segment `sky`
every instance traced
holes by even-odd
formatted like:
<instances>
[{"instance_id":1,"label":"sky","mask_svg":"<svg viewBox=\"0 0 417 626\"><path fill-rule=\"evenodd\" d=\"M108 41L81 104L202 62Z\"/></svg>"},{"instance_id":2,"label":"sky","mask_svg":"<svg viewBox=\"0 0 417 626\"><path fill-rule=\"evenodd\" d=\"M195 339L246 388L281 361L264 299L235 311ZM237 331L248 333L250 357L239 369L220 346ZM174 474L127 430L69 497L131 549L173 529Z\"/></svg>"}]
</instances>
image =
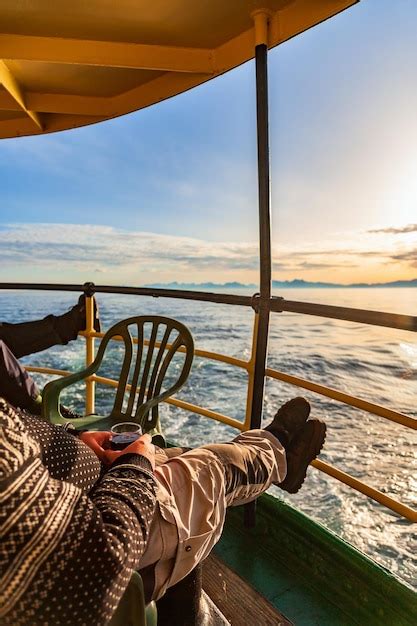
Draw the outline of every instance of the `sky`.
<instances>
[{"instance_id":1,"label":"sky","mask_svg":"<svg viewBox=\"0 0 417 626\"><path fill-rule=\"evenodd\" d=\"M184 94L147 109L108 122L53 135L0 141L0 281L69 282L139 285L172 282L258 282L258 244L255 87L253 61ZM339 282L380 282L417 278L417 6L416 0L363 0L358 5L269 52L272 243L274 279Z\"/></svg>"}]
</instances>

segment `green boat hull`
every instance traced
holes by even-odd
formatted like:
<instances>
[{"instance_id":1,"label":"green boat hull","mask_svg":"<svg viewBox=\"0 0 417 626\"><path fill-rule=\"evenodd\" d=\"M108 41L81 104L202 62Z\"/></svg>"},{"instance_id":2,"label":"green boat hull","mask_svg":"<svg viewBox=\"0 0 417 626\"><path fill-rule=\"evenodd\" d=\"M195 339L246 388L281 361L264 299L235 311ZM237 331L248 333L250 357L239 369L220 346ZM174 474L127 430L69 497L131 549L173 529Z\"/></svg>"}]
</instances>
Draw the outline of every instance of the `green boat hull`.
<instances>
[{"instance_id":1,"label":"green boat hull","mask_svg":"<svg viewBox=\"0 0 417 626\"><path fill-rule=\"evenodd\" d=\"M256 529L243 528L241 508L229 509L222 538L215 550L217 555L287 617L298 626L341 626L357 624L363 625L410 626L417 624L417 595L413 590L355 548L322 526L287 504L266 494L258 500Z\"/></svg>"}]
</instances>

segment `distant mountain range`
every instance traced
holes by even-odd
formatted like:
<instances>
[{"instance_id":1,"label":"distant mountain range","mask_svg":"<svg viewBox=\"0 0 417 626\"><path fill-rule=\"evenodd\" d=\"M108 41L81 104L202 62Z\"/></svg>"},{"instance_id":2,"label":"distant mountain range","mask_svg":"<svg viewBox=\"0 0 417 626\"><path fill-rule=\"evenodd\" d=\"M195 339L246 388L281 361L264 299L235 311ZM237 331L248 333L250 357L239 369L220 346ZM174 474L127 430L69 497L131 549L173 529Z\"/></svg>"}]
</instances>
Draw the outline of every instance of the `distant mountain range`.
<instances>
[{"instance_id":1,"label":"distant mountain range","mask_svg":"<svg viewBox=\"0 0 417 626\"><path fill-rule=\"evenodd\" d=\"M310 282L300 279L296 279L289 281L282 281L272 280L272 288L339 288L389 288L412 287L417 287L417 278L412 280L403 280L384 283L360 283L344 284L321 282ZM170 283L158 283L146 285L144 287L153 288L175 289L192 290L239 289L257 289L257 285L253 284L245 284L238 282L215 283L211 282L199 283L179 283L175 281Z\"/></svg>"}]
</instances>

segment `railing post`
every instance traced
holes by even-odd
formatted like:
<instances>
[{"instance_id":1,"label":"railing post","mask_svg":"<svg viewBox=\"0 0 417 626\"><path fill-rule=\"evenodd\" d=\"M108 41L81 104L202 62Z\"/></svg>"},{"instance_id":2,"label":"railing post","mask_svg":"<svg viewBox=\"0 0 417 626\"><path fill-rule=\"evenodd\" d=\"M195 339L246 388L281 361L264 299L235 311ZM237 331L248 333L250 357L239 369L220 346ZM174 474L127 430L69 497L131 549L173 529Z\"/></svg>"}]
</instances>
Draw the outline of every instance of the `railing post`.
<instances>
[{"instance_id":1,"label":"railing post","mask_svg":"<svg viewBox=\"0 0 417 626\"><path fill-rule=\"evenodd\" d=\"M268 83L267 68L268 46L268 23L270 15L268 9L258 9L251 14L254 21L256 78L257 130L258 165L259 236L260 256L260 292L256 309L258 316L255 365L254 370L250 428L257 428L261 426L264 391L269 325L271 290L271 270L270 199L269 127L268 114ZM246 526L252 528L255 524L255 514L256 506L254 502L245 506L244 517Z\"/></svg>"},{"instance_id":2,"label":"railing post","mask_svg":"<svg viewBox=\"0 0 417 626\"><path fill-rule=\"evenodd\" d=\"M94 326L94 301L93 296L86 295L86 364L87 368L94 360L95 356L95 340L94 335L95 331ZM95 411L95 383L92 377L88 377L86 380L86 396L85 409L86 415L93 414Z\"/></svg>"}]
</instances>

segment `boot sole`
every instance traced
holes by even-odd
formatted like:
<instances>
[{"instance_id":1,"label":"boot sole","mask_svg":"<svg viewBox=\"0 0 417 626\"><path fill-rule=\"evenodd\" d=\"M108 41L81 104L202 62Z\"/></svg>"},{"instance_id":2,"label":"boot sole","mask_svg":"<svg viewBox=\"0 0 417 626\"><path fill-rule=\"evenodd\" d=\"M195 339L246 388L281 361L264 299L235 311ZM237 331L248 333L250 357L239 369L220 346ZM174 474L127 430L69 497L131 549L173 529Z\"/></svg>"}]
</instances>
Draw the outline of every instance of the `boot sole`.
<instances>
[{"instance_id":1,"label":"boot sole","mask_svg":"<svg viewBox=\"0 0 417 626\"><path fill-rule=\"evenodd\" d=\"M326 435L326 424L323 422L316 419L306 421L306 427L313 429L312 435L310 439L306 444L306 448L299 456L303 458L304 462L299 465L297 472L292 472L292 469L290 470L292 475L290 479L284 478L286 479L277 485L282 489L293 494L298 492L304 482L309 465L319 454L324 444Z\"/></svg>"}]
</instances>

